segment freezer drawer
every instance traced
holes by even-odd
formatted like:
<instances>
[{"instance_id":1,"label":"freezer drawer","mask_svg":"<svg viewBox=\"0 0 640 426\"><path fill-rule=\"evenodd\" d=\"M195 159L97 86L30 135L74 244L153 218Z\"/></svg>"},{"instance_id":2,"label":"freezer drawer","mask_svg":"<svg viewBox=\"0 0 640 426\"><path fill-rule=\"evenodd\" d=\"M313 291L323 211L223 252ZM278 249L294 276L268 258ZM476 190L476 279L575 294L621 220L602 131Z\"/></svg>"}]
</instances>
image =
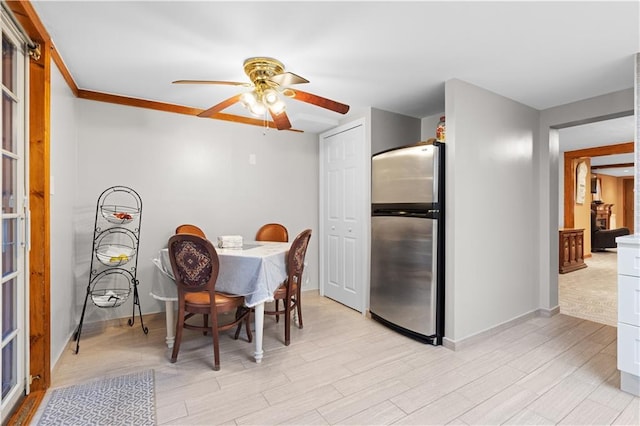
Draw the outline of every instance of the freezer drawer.
<instances>
[{"instance_id":1,"label":"freezer drawer","mask_svg":"<svg viewBox=\"0 0 640 426\"><path fill-rule=\"evenodd\" d=\"M370 297L370 311L382 319L411 332L426 336L430 336L436 333L436 257L437 221L432 219L382 216L373 216L372 221L371 282Z\"/></svg>"}]
</instances>

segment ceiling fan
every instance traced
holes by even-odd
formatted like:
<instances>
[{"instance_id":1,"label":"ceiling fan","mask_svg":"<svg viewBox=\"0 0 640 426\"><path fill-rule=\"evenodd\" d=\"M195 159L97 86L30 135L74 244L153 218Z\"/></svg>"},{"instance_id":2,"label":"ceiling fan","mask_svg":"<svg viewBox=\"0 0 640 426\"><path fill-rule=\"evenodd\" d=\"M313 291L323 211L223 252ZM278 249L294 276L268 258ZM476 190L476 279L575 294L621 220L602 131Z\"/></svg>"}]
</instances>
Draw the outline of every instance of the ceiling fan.
<instances>
[{"instance_id":1,"label":"ceiling fan","mask_svg":"<svg viewBox=\"0 0 640 426\"><path fill-rule=\"evenodd\" d=\"M212 117L217 113L239 102L255 116L264 116L268 110L278 130L291 129L291 124L285 110L286 106L282 98L286 97L321 107L344 115L349 111L349 106L317 95L290 88L289 85L308 83L309 81L302 77L290 72L286 72L282 63L275 59L267 57L254 57L244 60L244 71L252 83L225 81L197 80L177 80L172 82L176 84L207 84L230 85L251 88L252 90L237 94L225 100L198 114L199 117Z\"/></svg>"}]
</instances>

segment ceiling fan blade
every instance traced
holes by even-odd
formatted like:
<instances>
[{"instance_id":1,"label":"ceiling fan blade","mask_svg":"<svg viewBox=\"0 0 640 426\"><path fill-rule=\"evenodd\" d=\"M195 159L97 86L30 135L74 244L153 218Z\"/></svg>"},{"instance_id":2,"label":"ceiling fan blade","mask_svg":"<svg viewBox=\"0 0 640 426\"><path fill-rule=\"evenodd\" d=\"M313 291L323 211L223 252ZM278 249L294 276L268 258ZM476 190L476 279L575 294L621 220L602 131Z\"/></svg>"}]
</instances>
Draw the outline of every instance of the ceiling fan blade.
<instances>
[{"instance_id":1,"label":"ceiling fan blade","mask_svg":"<svg viewBox=\"0 0 640 426\"><path fill-rule=\"evenodd\" d=\"M253 85L249 83L227 81L222 81L202 80L178 80L171 82L174 84L206 84L225 85L240 86L249 87Z\"/></svg>"},{"instance_id":2,"label":"ceiling fan blade","mask_svg":"<svg viewBox=\"0 0 640 426\"><path fill-rule=\"evenodd\" d=\"M241 94L237 94L223 101L204 111L198 114L199 117L211 117L217 113L236 103L240 100Z\"/></svg>"},{"instance_id":3,"label":"ceiling fan blade","mask_svg":"<svg viewBox=\"0 0 640 426\"><path fill-rule=\"evenodd\" d=\"M272 81L283 87L289 86L294 84L298 84L309 83L308 80L296 74L289 72L285 72L278 74L274 75L269 79Z\"/></svg>"},{"instance_id":4,"label":"ceiling fan blade","mask_svg":"<svg viewBox=\"0 0 640 426\"><path fill-rule=\"evenodd\" d=\"M346 114L349 110L349 105L344 104L316 95L298 90L290 89L286 89L286 96L290 96L294 99L311 104L336 112L343 114Z\"/></svg>"},{"instance_id":5,"label":"ceiling fan blade","mask_svg":"<svg viewBox=\"0 0 640 426\"><path fill-rule=\"evenodd\" d=\"M269 111L272 118L278 130L286 130L291 128L292 127L287 115L285 111L283 111L278 114L276 114L270 109Z\"/></svg>"}]
</instances>

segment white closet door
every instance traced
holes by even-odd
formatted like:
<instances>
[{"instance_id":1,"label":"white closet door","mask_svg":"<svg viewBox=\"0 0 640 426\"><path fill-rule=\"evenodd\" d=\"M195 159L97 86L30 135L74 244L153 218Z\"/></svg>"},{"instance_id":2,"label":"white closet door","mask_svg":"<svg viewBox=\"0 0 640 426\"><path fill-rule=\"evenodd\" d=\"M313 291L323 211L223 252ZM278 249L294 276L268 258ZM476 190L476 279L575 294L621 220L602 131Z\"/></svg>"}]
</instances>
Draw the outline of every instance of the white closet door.
<instances>
[{"instance_id":1,"label":"white closet door","mask_svg":"<svg viewBox=\"0 0 640 426\"><path fill-rule=\"evenodd\" d=\"M360 123L343 126L321 135L320 144L321 198L320 202L321 210L320 250L321 254L321 291L324 295L356 310L362 312L365 305L368 277L368 270L366 263L368 246L366 235L369 200L368 153L365 143L364 124Z\"/></svg>"}]
</instances>

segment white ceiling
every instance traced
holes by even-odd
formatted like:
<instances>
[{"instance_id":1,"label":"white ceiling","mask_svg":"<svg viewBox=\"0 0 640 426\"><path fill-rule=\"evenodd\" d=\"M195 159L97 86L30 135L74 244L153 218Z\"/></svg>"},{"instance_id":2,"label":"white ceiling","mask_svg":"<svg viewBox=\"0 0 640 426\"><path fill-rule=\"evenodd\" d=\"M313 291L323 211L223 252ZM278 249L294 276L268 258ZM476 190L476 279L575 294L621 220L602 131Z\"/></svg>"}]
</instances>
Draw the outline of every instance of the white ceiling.
<instances>
[{"instance_id":1,"label":"white ceiling","mask_svg":"<svg viewBox=\"0 0 640 426\"><path fill-rule=\"evenodd\" d=\"M611 168L593 169L591 173L598 175L602 175L600 174L618 177L634 176L634 167L617 167ZM593 157L592 160L592 165L594 165L594 158L603 158L601 157ZM628 163L627 159L625 159L624 163ZM605 163L608 164L618 164L616 163ZM631 156L633 154L627 154L627 156Z\"/></svg>"},{"instance_id":2,"label":"white ceiling","mask_svg":"<svg viewBox=\"0 0 640 426\"><path fill-rule=\"evenodd\" d=\"M288 70L311 80L299 89L351 105L347 118L368 106L420 118L444 112L444 82L455 77L541 110L547 108L633 87L633 56L639 51L639 1L579 1L417 2L353 2L299 1L295 2L141 1L31 1L79 88L206 109L242 90L233 86L201 86L171 85L174 79L194 79L248 81L241 66L246 57L271 56L283 62ZM289 99L287 110L294 128L319 133L336 125L343 115ZM236 106L222 112L245 114L243 108Z\"/></svg>"}]
</instances>

